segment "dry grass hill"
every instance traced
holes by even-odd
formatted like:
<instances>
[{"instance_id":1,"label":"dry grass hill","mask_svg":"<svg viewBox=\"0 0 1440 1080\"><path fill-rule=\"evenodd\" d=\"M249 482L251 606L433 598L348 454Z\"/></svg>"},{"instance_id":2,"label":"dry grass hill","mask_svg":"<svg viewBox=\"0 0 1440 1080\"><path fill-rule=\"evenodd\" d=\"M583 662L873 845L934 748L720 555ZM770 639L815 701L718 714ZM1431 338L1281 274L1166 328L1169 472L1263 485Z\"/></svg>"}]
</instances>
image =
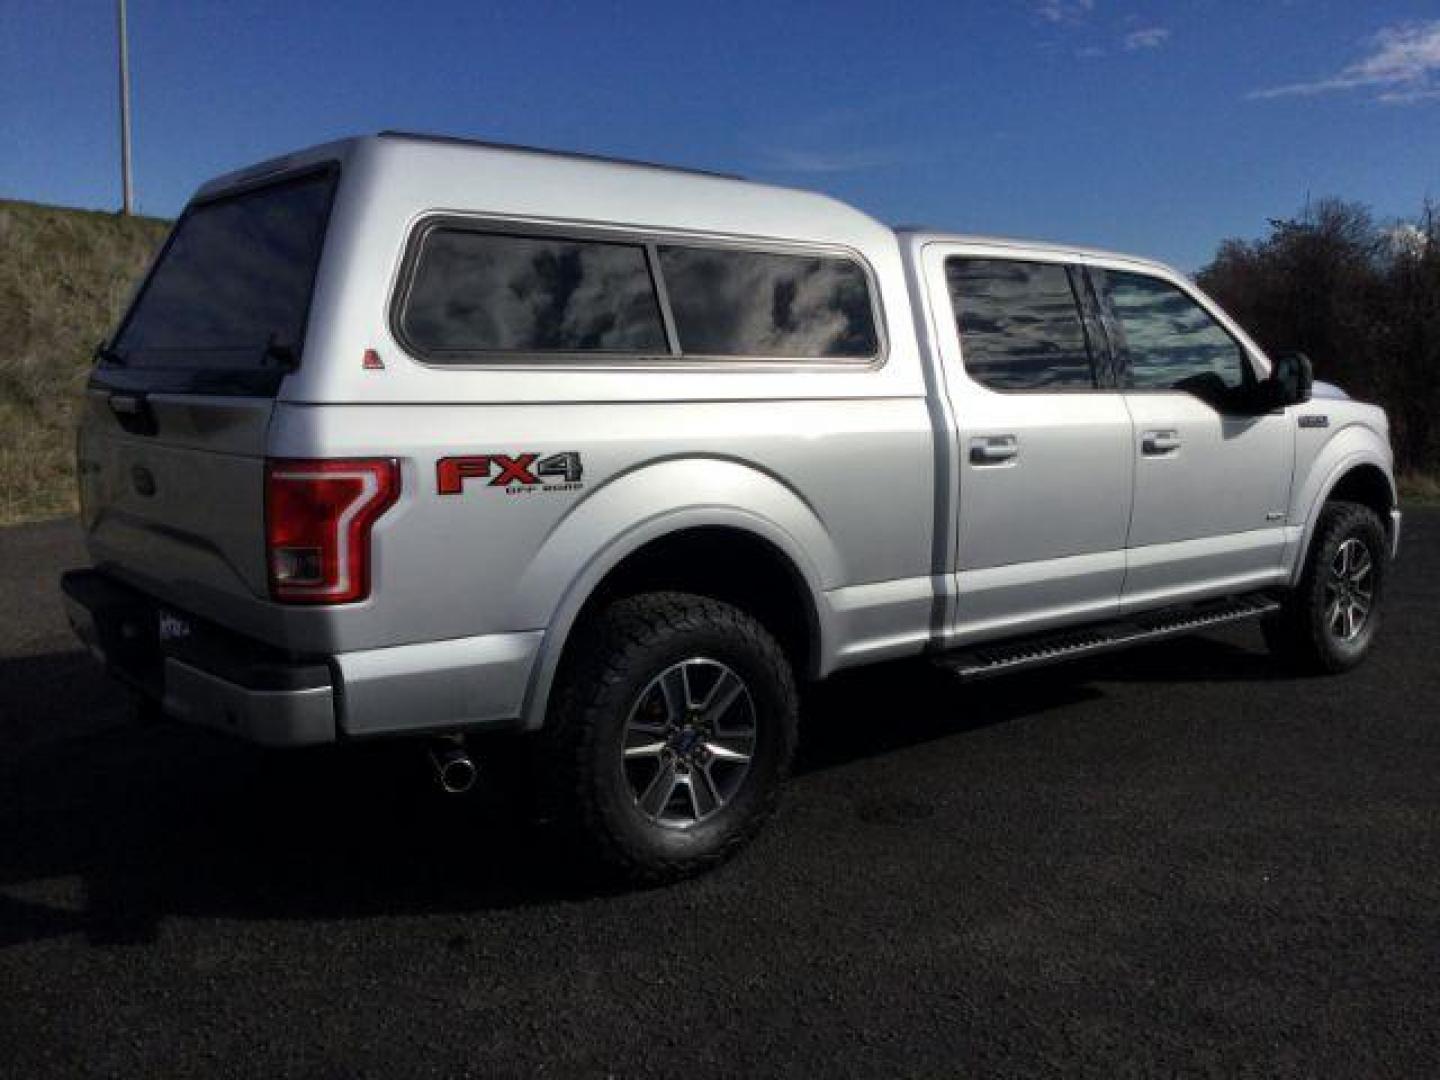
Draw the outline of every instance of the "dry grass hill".
<instances>
[{"instance_id":1,"label":"dry grass hill","mask_svg":"<svg viewBox=\"0 0 1440 1080\"><path fill-rule=\"evenodd\" d=\"M0 200L0 371L0 524L53 516L73 510L73 426L75 409L95 344L107 333L169 227L166 221Z\"/></svg>"}]
</instances>

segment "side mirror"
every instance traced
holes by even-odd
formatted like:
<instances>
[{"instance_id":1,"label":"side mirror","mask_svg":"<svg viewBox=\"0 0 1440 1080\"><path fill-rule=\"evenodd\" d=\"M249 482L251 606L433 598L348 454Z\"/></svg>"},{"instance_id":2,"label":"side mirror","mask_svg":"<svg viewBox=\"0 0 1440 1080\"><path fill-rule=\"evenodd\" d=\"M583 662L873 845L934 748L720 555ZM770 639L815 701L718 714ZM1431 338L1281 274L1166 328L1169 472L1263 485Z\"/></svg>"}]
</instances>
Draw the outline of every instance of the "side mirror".
<instances>
[{"instance_id":1,"label":"side mirror","mask_svg":"<svg viewBox=\"0 0 1440 1080\"><path fill-rule=\"evenodd\" d=\"M1277 356L1273 362L1272 371L1268 382L1272 384L1274 397L1281 406L1304 403L1310 400L1313 386L1313 367L1307 355L1301 352L1291 352Z\"/></svg>"}]
</instances>

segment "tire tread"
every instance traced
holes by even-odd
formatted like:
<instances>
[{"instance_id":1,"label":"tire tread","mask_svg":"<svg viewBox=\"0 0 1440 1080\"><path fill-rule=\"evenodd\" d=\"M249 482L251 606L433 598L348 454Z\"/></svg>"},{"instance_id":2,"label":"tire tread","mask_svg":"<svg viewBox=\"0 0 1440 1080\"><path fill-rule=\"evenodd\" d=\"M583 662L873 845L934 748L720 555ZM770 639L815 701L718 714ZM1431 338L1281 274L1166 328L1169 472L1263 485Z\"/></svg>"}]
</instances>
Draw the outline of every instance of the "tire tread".
<instances>
[{"instance_id":1,"label":"tire tread","mask_svg":"<svg viewBox=\"0 0 1440 1080\"><path fill-rule=\"evenodd\" d=\"M558 699L545 732L545 756L554 785L552 801L567 838L604 871L634 884L658 884L698 874L723 863L748 842L774 812L791 757L797 693L789 663L779 645L760 623L739 609L715 599L681 592L656 592L627 597L611 604L581 626L570 670L561 672ZM639 854L622 842L608 822L590 774L599 730L596 718L629 704L619 699L634 663L664 637L717 628L746 641L755 650L786 703L791 717L776 782L769 785L752 812L713 849L695 855L663 857Z\"/></svg>"},{"instance_id":2,"label":"tire tread","mask_svg":"<svg viewBox=\"0 0 1440 1080\"><path fill-rule=\"evenodd\" d=\"M1337 500L1324 505L1306 559L1306 563L1299 584L1286 600L1280 612L1265 620L1262 627L1267 647L1283 662L1303 672L1319 674L1335 674L1352 668L1364 654L1347 656L1338 652L1328 638L1326 627L1314 614L1316 605L1323 605L1324 569L1321 556L1337 537L1363 529L1376 530L1383 542L1385 528L1373 510L1363 504ZM1383 586L1385 553L1383 548L1375 552L1377 586ZM1377 587L1371 617L1378 623L1381 588Z\"/></svg>"}]
</instances>

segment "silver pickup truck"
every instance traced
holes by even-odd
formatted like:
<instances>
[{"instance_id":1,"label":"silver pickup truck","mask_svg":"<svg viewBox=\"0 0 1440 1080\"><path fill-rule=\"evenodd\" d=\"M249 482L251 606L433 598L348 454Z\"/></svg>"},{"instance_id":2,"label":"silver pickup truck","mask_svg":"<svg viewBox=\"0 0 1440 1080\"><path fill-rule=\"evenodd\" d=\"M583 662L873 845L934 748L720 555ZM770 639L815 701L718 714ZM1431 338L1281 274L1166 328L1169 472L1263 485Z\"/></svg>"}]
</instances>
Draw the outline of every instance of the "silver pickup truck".
<instances>
[{"instance_id":1,"label":"silver pickup truck","mask_svg":"<svg viewBox=\"0 0 1440 1080\"><path fill-rule=\"evenodd\" d=\"M62 579L74 628L112 673L173 716L274 745L406 736L427 740L443 785L465 788L492 735L526 733L557 820L603 864L637 879L667 879L715 864L751 836L774 805L796 741L797 685L857 665L923 655L964 679L998 675L1234 620L1260 618L1270 646L1292 664L1337 673L1370 649L1400 523L1384 412L1312 383L1304 357L1269 358L1181 274L1146 260L1064 246L892 229L829 197L719 175L515 147L391 133L320 146L213 180L195 194L99 358L88 386L77 452L83 526L94 565Z\"/></svg>"}]
</instances>

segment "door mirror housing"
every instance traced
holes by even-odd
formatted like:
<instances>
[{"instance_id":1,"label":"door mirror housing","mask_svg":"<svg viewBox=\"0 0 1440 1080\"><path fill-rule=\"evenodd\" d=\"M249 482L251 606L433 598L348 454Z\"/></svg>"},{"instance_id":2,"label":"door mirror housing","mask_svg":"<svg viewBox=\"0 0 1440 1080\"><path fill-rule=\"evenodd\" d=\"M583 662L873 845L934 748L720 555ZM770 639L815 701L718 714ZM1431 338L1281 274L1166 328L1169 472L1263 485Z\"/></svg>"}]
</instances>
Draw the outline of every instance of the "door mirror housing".
<instances>
[{"instance_id":1,"label":"door mirror housing","mask_svg":"<svg viewBox=\"0 0 1440 1080\"><path fill-rule=\"evenodd\" d=\"M1271 373L1265 384L1270 390L1271 398L1279 408L1310 401L1313 384L1313 366L1307 355L1301 352L1289 352L1277 356L1273 362Z\"/></svg>"}]
</instances>

